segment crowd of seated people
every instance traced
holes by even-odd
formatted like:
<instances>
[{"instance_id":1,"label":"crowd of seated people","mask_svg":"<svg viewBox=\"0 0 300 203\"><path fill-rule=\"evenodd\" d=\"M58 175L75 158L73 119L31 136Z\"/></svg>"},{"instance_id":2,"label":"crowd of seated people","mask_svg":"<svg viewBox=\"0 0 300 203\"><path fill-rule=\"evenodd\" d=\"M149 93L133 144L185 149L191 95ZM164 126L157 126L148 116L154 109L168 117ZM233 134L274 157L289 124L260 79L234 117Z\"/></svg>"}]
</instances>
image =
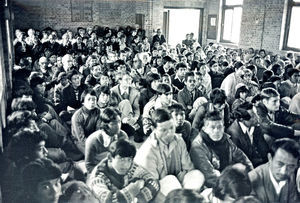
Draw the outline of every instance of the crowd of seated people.
<instances>
[{"instance_id":1,"label":"crowd of seated people","mask_svg":"<svg viewBox=\"0 0 300 203\"><path fill-rule=\"evenodd\" d=\"M12 71L13 77L12 100L8 109L7 125L3 139L4 151L1 155L0 179L2 202L53 202L226 202L300 202L300 175L298 163L300 156L300 58L291 53L283 56L262 50L225 48L221 45L212 43L202 47L194 38L193 33L187 34L185 39L174 48L168 46L160 28L150 39L146 35L145 30L129 27L112 28L96 26L87 28L79 27L75 32L68 29L55 30L48 28L41 31L32 29L24 30L16 29L14 42L15 65Z\"/></svg>"}]
</instances>

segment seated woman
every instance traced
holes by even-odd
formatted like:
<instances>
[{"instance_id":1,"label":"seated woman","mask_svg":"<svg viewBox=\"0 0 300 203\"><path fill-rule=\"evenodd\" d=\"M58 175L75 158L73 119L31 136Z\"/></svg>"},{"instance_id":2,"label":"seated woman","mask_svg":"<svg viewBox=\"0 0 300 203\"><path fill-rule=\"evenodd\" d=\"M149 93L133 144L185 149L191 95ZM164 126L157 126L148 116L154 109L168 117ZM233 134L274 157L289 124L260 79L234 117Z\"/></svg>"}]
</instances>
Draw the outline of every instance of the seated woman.
<instances>
[{"instance_id":1,"label":"seated woman","mask_svg":"<svg viewBox=\"0 0 300 203\"><path fill-rule=\"evenodd\" d=\"M127 134L121 130L121 122L120 113L115 109L107 107L102 113L100 119L101 121L100 128L95 132L90 135L87 139L85 145L85 164L87 169L90 174L94 167L108 155L110 145L115 141L122 139L128 139Z\"/></svg>"},{"instance_id":2,"label":"seated woman","mask_svg":"<svg viewBox=\"0 0 300 203\"><path fill-rule=\"evenodd\" d=\"M247 97L249 93L249 88L246 86L240 83L239 82L240 87L238 87L235 95L235 99L232 105L232 111L236 110L239 105L245 102Z\"/></svg>"},{"instance_id":3,"label":"seated woman","mask_svg":"<svg viewBox=\"0 0 300 203\"><path fill-rule=\"evenodd\" d=\"M221 202L229 202L227 203L233 202L240 197L250 195L251 189L251 183L249 179L248 175L246 171L246 167L239 163L237 164L231 165L226 167L221 174L221 175L218 180L216 186L212 188L205 189L201 194L205 199L206 201L204 202L210 202L214 203Z\"/></svg>"},{"instance_id":4,"label":"seated woman","mask_svg":"<svg viewBox=\"0 0 300 203\"><path fill-rule=\"evenodd\" d=\"M153 179L150 173L149 173L143 168L134 163L133 159L136 153L135 146L127 141L122 139L111 145L109 154L107 158L103 160L96 166L92 172L88 181L88 185L96 195L100 202L120 202L124 203L137 202L148 202L154 198L158 192L160 188L157 180Z\"/></svg>"},{"instance_id":5,"label":"seated woman","mask_svg":"<svg viewBox=\"0 0 300 203\"><path fill-rule=\"evenodd\" d=\"M37 159L27 165L24 169L22 173L23 188L23 192L16 202L26 202L37 203L41 202L46 203L58 203L61 192L61 177L62 173L58 166L48 159Z\"/></svg>"}]
</instances>

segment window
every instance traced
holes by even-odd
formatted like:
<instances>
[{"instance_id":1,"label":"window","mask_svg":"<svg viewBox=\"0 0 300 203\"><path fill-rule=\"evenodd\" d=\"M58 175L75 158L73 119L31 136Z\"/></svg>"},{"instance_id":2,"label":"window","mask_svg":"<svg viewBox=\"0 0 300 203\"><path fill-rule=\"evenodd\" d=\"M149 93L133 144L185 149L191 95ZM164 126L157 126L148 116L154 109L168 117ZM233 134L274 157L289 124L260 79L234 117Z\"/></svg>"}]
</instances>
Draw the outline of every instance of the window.
<instances>
[{"instance_id":1,"label":"window","mask_svg":"<svg viewBox=\"0 0 300 203\"><path fill-rule=\"evenodd\" d=\"M299 21L300 17L300 0L289 0L288 5L288 9L286 27L284 48L290 50L300 51L300 37L299 39L300 33Z\"/></svg>"},{"instance_id":2,"label":"window","mask_svg":"<svg viewBox=\"0 0 300 203\"><path fill-rule=\"evenodd\" d=\"M222 17L222 25L221 40L222 42L226 42L238 44L239 43L240 33L242 14L242 10L243 0L223 0Z\"/></svg>"}]
</instances>

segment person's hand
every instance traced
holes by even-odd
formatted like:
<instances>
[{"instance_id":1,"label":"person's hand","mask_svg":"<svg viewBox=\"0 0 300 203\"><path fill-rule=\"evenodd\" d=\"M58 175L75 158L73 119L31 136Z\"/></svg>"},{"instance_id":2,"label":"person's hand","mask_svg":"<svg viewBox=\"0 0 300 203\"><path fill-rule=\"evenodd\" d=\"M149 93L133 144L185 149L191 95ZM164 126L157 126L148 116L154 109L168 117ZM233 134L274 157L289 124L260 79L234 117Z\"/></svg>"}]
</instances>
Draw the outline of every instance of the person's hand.
<instances>
[{"instance_id":1,"label":"person's hand","mask_svg":"<svg viewBox=\"0 0 300 203\"><path fill-rule=\"evenodd\" d=\"M127 187L128 191L129 191L135 196L139 194L141 189L144 187L144 180L137 180L137 181L130 183Z\"/></svg>"}]
</instances>

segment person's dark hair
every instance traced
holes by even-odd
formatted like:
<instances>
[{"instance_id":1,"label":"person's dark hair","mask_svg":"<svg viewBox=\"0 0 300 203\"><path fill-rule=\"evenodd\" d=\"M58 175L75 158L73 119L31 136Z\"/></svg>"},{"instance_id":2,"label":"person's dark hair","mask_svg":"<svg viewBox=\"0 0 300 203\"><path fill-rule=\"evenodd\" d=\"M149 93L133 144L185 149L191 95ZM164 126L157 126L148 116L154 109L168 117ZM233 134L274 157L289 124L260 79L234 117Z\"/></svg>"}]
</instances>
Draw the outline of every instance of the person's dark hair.
<instances>
[{"instance_id":1,"label":"person's dark hair","mask_svg":"<svg viewBox=\"0 0 300 203\"><path fill-rule=\"evenodd\" d=\"M15 111L10 114L7 118L7 122L9 130L10 129L21 129L23 127L28 127L30 123L30 120L36 120L37 118L31 111L25 110L26 111L22 110L23 111Z\"/></svg>"},{"instance_id":2,"label":"person's dark hair","mask_svg":"<svg viewBox=\"0 0 300 203\"><path fill-rule=\"evenodd\" d=\"M240 61L236 61L238 62L235 62L233 66L234 70L237 70L243 66L244 66L244 63Z\"/></svg>"},{"instance_id":3,"label":"person's dark hair","mask_svg":"<svg viewBox=\"0 0 300 203\"><path fill-rule=\"evenodd\" d=\"M278 74L276 73L280 70L281 70L282 67L281 66L279 63L276 63L272 65L271 69L276 76Z\"/></svg>"},{"instance_id":4,"label":"person's dark hair","mask_svg":"<svg viewBox=\"0 0 300 203\"><path fill-rule=\"evenodd\" d=\"M159 83L157 87L156 91L158 95L162 95L163 94L172 92L172 89L170 85L166 83Z\"/></svg>"},{"instance_id":5,"label":"person's dark hair","mask_svg":"<svg viewBox=\"0 0 300 203\"><path fill-rule=\"evenodd\" d=\"M261 201L254 196L250 196L251 195L247 196L243 196L235 200L233 203L262 203Z\"/></svg>"},{"instance_id":6,"label":"person's dark hair","mask_svg":"<svg viewBox=\"0 0 300 203\"><path fill-rule=\"evenodd\" d=\"M237 99L240 98L240 93L244 93L245 92L249 93L250 92L248 87L244 85L240 87L236 90L235 98Z\"/></svg>"},{"instance_id":7,"label":"person's dark hair","mask_svg":"<svg viewBox=\"0 0 300 203\"><path fill-rule=\"evenodd\" d=\"M18 97L20 98L14 98L12 101L11 106L11 110L14 111L22 111L26 110L31 111L35 110L36 106L34 102L30 99L25 99L27 98Z\"/></svg>"},{"instance_id":8,"label":"person's dark hair","mask_svg":"<svg viewBox=\"0 0 300 203\"><path fill-rule=\"evenodd\" d=\"M223 120L222 116L221 116L220 112L214 111L209 111L205 114L204 121L218 121Z\"/></svg>"},{"instance_id":9,"label":"person's dark hair","mask_svg":"<svg viewBox=\"0 0 300 203\"><path fill-rule=\"evenodd\" d=\"M84 182L76 180L75 180L65 183L62 187L62 195L59 200L59 203L70 203L70 201L72 197L74 194L75 192L78 202L79 202L83 200L86 202L90 202L88 201L92 199L96 199L96 198L93 192ZM79 192L80 190L80 194L78 194Z\"/></svg>"},{"instance_id":10,"label":"person's dark hair","mask_svg":"<svg viewBox=\"0 0 300 203\"><path fill-rule=\"evenodd\" d=\"M259 93L257 94L252 98L251 103L254 104L257 102L259 102L261 99L261 95Z\"/></svg>"},{"instance_id":11,"label":"person's dark hair","mask_svg":"<svg viewBox=\"0 0 300 203\"><path fill-rule=\"evenodd\" d=\"M241 164L234 164L236 165L231 165L226 167L222 172L220 176L217 181L216 185L213 188L213 192L216 197L222 200L227 196L232 197L230 198L236 199L242 196L244 196L249 195L252 189L250 180L246 171L246 167Z\"/></svg>"},{"instance_id":12,"label":"person's dark hair","mask_svg":"<svg viewBox=\"0 0 300 203\"><path fill-rule=\"evenodd\" d=\"M299 159L300 155L300 147L299 143L292 139L288 138L282 138L274 141L273 145L271 147L270 153L273 158L276 152L279 148L291 154L292 154L293 157Z\"/></svg>"},{"instance_id":13,"label":"person's dark hair","mask_svg":"<svg viewBox=\"0 0 300 203\"><path fill-rule=\"evenodd\" d=\"M46 81L41 77L38 75L33 75L35 76L31 77L30 81L28 82L30 82L30 86L31 88L35 88L37 85L42 84Z\"/></svg>"},{"instance_id":14,"label":"person's dark hair","mask_svg":"<svg viewBox=\"0 0 300 203\"><path fill-rule=\"evenodd\" d=\"M262 90L267 88L271 88L276 89L276 85L274 83L270 82L266 82L262 84L260 88Z\"/></svg>"},{"instance_id":15,"label":"person's dark hair","mask_svg":"<svg viewBox=\"0 0 300 203\"><path fill-rule=\"evenodd\" d=\"M75 75L80 75L79 71L75 70L77 69L73 69L69 71L66 73L67 78L71 81L72 76Z\"/></svg>"},{"instance_id":16,"label":"person's dark hair","mask_svg":"<svg viewBox=\"0 0 300 203\"><path fill-rule=\"evenodd\" d=\"M300 72L300 70L296 69L290 69L287 73L290 78L291 76L292 78L293 74L298 73Z\"/></svg>"},{"instance_id":17,"label":"person's dark hair","mask_svg":"<svg viewBox=\"0 0 300 203\"><path fill-rule=\"evenodd\" d=\"M102 93L109 95L110 95L111 92L109 87L107 86L100 86L99 91L99 95Z\"/></svg>"},{"instance_id":18,"label":"person's dark hair","mask_svg":"<svg viewBox=\"0 0 300 203\"><path fill-rule=\"evenodd\" d=\"M185 81L187 81L188 77L194 77L195 76L194 72L189 71L185 73Z\"/></svg>"},{"instance_id":19,"label":"person's dark hair","mask_svg":"<svg viewBox=\"0 0 300 203\"><path fill-rule=\"evenodd\" d=\"M226 102L226 98L227 98L224 90L223 90L219 88L214 88L216 89L213 89L210 95L210 99L213 104L219 104L217 103L224 104Z\"/></svg>"},{"instance_id":20,"label":"person's dark hair","mask_svg":"<svg viewBox=\"0 0 300 203\"><path fill-rule=\"evenodd\" d=\"M146 81L149 86L151 86L151 83L156 80L160 80L160 75L156 73L149 73L146 78Z\"/></svg>"},{"instance_id":21,"label":"person's dark hair","mask_svg":"<svg viewBox=\"0 0 300 203\"><path fill-rule=\"evenodd\" d=\"M185 111L185 109L183 105L179 103L176 103L172 104L172 105L168 107L168 109L170 113L175 112L180 112Z\"/></svg>"},{"instance_id":22,"label":"person's dark hair","mask_svg":"<svg viewBox=\"0 0 300 203\"><path fill-rule=\"evenodd\" d=\"M263 90L262 88L261 94L261 98L264 99L269 99L271 97L276 97L280 96L280 95L276 89L272 88L264 88Z\"/></svg>"},{"instance_id":23,"label":"person's dark hair","mask_svg":"<svg viewBox=\"0 0 300 203\"><path fill-rule=\"evenodd\" d=\"M273 83L277 81L281 81L281 77L277 76L278 75L274 75L269 78L269 82L272 82Z\"/></svg>"},{"instance_id":24,"label":"person's dark hair","mask_svg":"<svg viewBox=\"0 0 300 203\"><path fill-rule=\"evenodd\" d=\"M164 202L167 203L199 203L204 202L204 198L199 194L193 190L185 189L178 189L174 190L169 193L168 194Z\"/></svg>"},{"instance_id":25,"label":"person's dark hair","mask_svg":"<svg viewBox=\"0 0 300 203\"><path fill-rule=\"evenodd\" d=\"M93 96L96 96L97 98L97 95L94 89L90 88L89 88L85 90L84 90L82 94L81 93L81 98L80 99L81 103L83 103L86 96L89 94Z\"/></svg>"},{"instance_id":26,"label":"person's dark hair","mask_svg":"<svg viewBox=\"0 0 300 203\"><path fill-rule=\"evenodd\" d=\"M28 96L32 96L33 94L33 90L28 86L19 86L18 88L14 88L14 91L12 91L12 97L15 98L22 97L24 95Z\"/></svg>"},{"instance_id":27,"label":"person's dark hair","mask_svg":"<svg viewBox=\"0 0 300 203\"><path fill-rule=\"evenodd\" d=\"M33 154L36 147L41 141L45 141L47 139L47 135L39 131L40 132L33 132L29 130L22 130L13 135L13 136L11 140L11 144L9 156L10 156L11 160L16 161L20 160L33 158Z\"/></svg>"},{"instance_id":28,"label":"person's dark hair","mask_svg":"<svg viewBox=\"0 0 300 203\"><path fill-rule=\"evenodd\" d=\"M247 112L247 110L251 110L253 108L253 104L247 101L245 102L244 102L237 107L233 112L235 118L239 121L245 120L249 120L251 119L251 115Z\"/></svg>"},{"instance_id":29,"label":"person's dark hair","mask_svg":"<svg viewBox=\"0 0 300 203\"><path fill-rule=\"evenodd\" d=\"M175 67L176 71L177 70L180 68L187 68L186 64L179 62L181 63L178 63Z\"/></svg>"},{"instance_id":30,"label":"person's dark hair","mask_svg":"<svg viewBox=\"0 0 300 203\"><path fill-rule=\"evenodd\" d=\"M22 179L25 192L29 195L33 195L36 193L38 184L41 182L58 178L60 178L60 177L62 173L58 165L53 162L52 160L43 158L44 159L38 159L29 163L23 170L22 173Z\"/></svg>"},{"instance_id":31,"label":"person's dark hair","mask_svg":"<svg viewBox=\"0 0 300 203\"><path fill-rule=\"evenodd\" d=\"M217 64L217 61L213 60L210 60L208 64L209 66L210 67L211 67L215 64Z\"/></svg>"},{"instance_id":32,"label":"person's dark hair","mask_svg":"<svg viewBox=\"0 0 300 203\"><path fill-rule=\"evenodd\" d=\"M248 69L252 71L254 75L254 70L258 70L257 69L256 65L252 64L250 64L246 66L246 69Z\"/></svg>"},{"instance_id":33,"label":"person's dark hair","mask_svg":"<svg viewBox=\"0 0 300 203\"><path fill-rule=\"evenodd\" d=\"M136 154L136 148L133 144L128 141L124 139L121 139L116 142L112 143L109 150L112 157L116 157L118 154L121 157L129 157L134 158L134 157Z\"/></svg>"},{"instance_id":34,"label":"person's dark hair","mask_svg":"<svg viewBox=\"0 0 300 203\"><path fill-rule=\"evenodd\" d=\"M109 128L108 124L112 121L116 120L119 115L119 118L121 114L120 113L117 109L109 107L108 107L106 108L105 108L103 112L102 112L100 116L101 120L100 130L101 129L103 129L107 134L109 129Z\"/></svg>"},{"instance_id":35,"label":"person's dark hair","mask_svg":"<svg viewBox=\"0 0 300 203\"><path fill-rule=\"evenodd\" d=\"M274 74L272 70L265 70L263 73L262 77L262 81L263 83L268 81L270 77L274 75Z\"/></svg>"},{"instance_id":36,"label":"person's dark hair","mask_svg":"<svg viewBox=\"0 0 300 203\"><path fill-rule=\"evenodd\" d=\"M160 123L167 121L169 121L171 118L171 116L169 112L165 109L159 108L160 109L156 109L151 116L152 118L153 126L156 127L157 127L157 124Z\"/></svg>"}]
</instances>

